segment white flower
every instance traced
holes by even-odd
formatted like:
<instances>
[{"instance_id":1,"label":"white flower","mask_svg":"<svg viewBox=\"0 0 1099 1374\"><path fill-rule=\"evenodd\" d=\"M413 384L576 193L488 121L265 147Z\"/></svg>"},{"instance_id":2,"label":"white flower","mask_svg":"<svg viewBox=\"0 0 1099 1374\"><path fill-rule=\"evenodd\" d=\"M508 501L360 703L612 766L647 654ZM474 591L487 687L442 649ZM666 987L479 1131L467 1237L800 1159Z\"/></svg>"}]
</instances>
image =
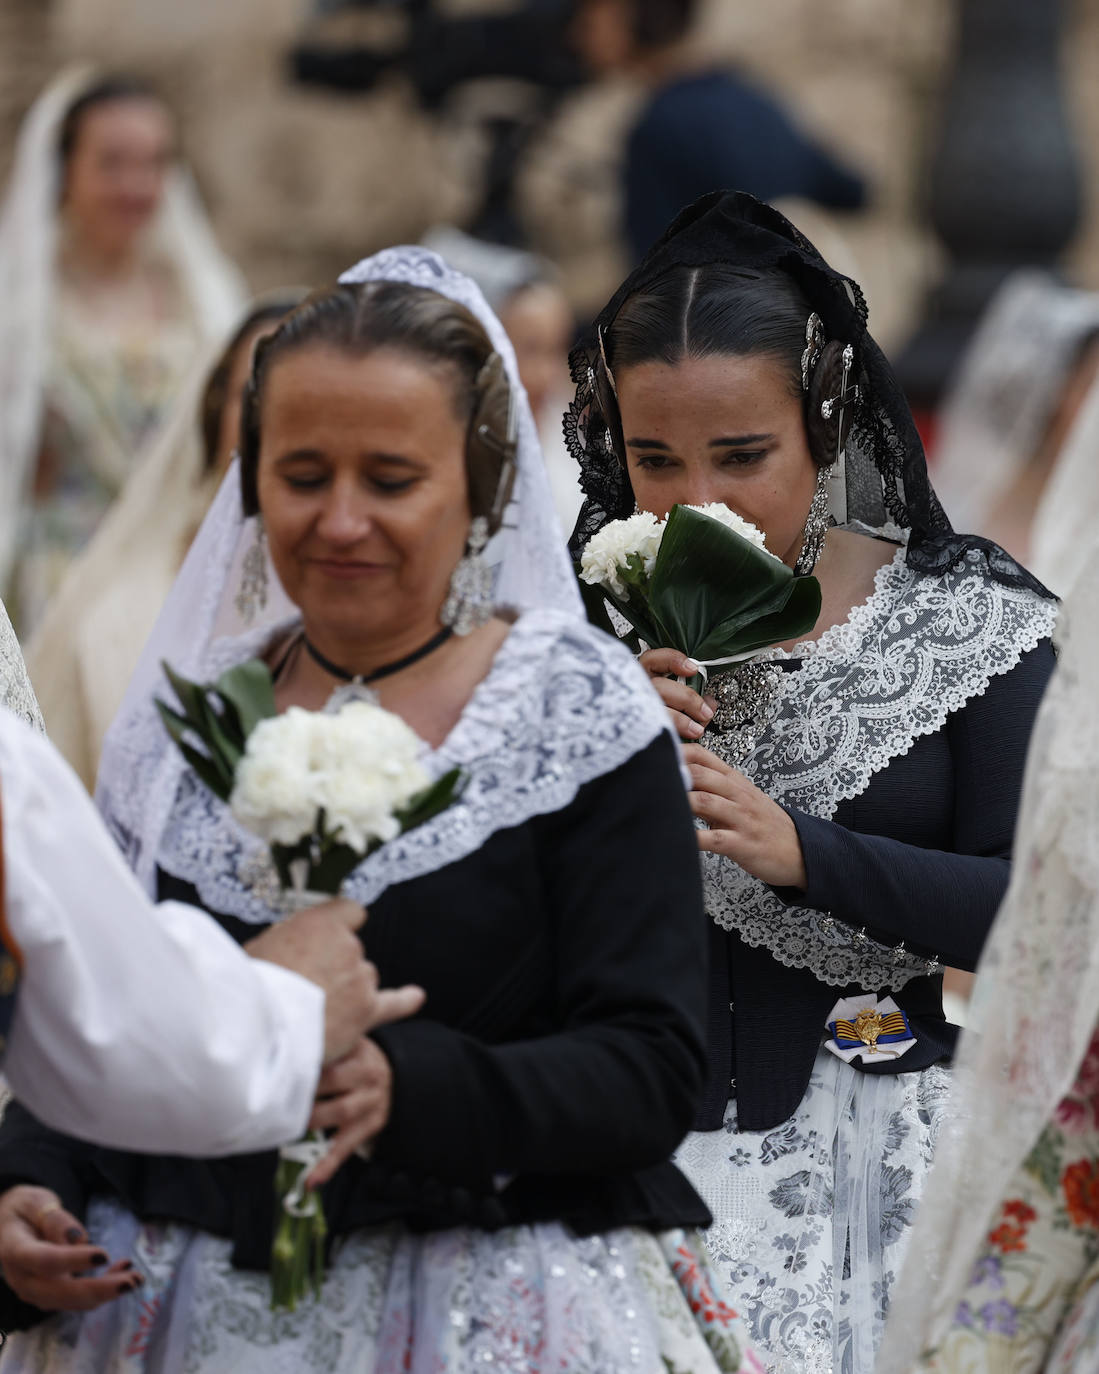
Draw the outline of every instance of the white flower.
<instances>
[{"instance_id":1,"label":"white flower","mask_svg":"<svg viewBox=\"0 0 1099 1374\"><path fill-rule=\"evenodd\" d=\"M711 502L704 505L690 506L688 508L720 522L771 556L776 557L766 547L764 534L759 528L736 513L722 502Z\"/></svg>"},{"instance_id":2,"label":"white flower","mask_svg":"<svg viewBox=\"0 0 1099 1374\"><path fill-rule=\"evenodd\" d=\"M664 526L651 512L640 512L628 518L610 522L592 536L581 555L581 579L592 585L602 585L621 597L627 590L618 575L619 569L625 566L632 553L641 556L646 574L651 574L660 545Z\"/></svg>"},{"instance_id":3,"label":"white flower","mask_svg":"<svg viewBox=\"0 0 1099 1374\"><path fill-rule=\"evenodd\" d=\"M315 830L318 812L324 809L327 827L339 831L339 840L362 854L376 841L392 840L401 830L395 814L431 782L421 761L422 741L399 717L365 701L347 703L338 713L315 713L295 708L259 724L248 738L245 754L238 766L230 804L237 821L270 843L292 845Z\"/></svg>"}]
</instances>

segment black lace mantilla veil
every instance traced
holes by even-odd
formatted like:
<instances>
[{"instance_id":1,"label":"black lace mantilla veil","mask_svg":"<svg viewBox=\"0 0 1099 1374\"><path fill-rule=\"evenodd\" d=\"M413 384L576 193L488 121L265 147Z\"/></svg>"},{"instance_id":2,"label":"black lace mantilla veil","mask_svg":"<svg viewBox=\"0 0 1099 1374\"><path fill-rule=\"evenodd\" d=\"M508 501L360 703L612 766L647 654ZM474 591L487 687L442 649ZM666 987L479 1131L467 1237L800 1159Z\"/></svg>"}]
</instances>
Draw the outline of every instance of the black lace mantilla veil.
<instances>
[{"instance_id":1,"label":"black lace mantilla veil","mask_svg":"<svg viewBox=\"0 0 1099 1374\"><path fill-rule=\"evenodd\" d=\"M631 515L635 503L626 473L612 449L595 389L595 370L599 365L598 331L609 329L626 299L676 266L698 266L718 262L751 270L781 270L793 277L822 322L826 338L854 345L859 393L846 446L845 474L848 518L876 529L892 525L908 532L907 562L915 571L943 575L977 550L991 579L1008 586L1028 588L1049 599L1053 595L998 545L987 539L954 531L930 483L923 448L906 399L889 362L867 330L868 308L859 285L830 267L817 250L780 212L744 192L711 192L680 213L641 264L620 287L569 359L577 394L563 420L569 452L579 461L585 500L569 545L576 556L590 537L608 521Z\"/></svg>"}]
</instances>

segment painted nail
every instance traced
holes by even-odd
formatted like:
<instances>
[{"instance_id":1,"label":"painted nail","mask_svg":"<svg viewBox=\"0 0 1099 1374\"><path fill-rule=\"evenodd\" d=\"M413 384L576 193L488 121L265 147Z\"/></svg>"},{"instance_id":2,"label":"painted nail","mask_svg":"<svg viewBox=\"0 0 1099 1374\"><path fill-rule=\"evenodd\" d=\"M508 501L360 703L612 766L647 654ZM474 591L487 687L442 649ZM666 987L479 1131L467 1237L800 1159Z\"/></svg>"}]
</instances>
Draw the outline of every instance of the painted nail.
<instances>
[{"instance_id":1,"label":"painted nail","mask_svg":"<svg viewBox=\"0 0 1099 1374\"><path fill-rule=\"evenodd\" d=\"M83 1231L79 1228L74 1226L69 1228L65 1234L66 1241L70 1244L80 1244L86 1242L86 1237Z\"/></svg>"},{"instance_id":2,"label":"painted nail","mask_svg":"<svg viewBox=\"0 0 1099 1374\"><path fill-rule=\"evenodd\" d=\"M105 1253L97 1252L91 1256L91 1263L96 1266L101 1266L108 1263L108 1257Z\"/></svg>"},{"instance_id":3,"label":"painted nail","mask_svg":"<svg viewBox=\"0 0 1099 1374\"><path fill-rule=\"evenodd\" d=\"M701 723L694 721L690 721L688 724L688 732L695 737L702 735L705 727Z\"/></svg>"},{"instance_id":4,"label":"painted nail","mask_svg":"<svg viewBox=\"0 0 1099 1374\"><path fill-rule=\"evenodd\" d=\"M125 1272L133 1269L133 1265L132 1261L128 1259L120 1262L119 1268L120 1272Z\"/></svg>"},{"instance_id":5,"label":"painted nail","mask_svg":"<svg viewBox=\"0 0 1099 1374\"><path fill-rule=\"evenodd\" d=\"M144 1282L144 1276L139 1273L135 1273L129 1278L128 1286L131 1291L135 1290L141 1286Z\"/></svg>"}]
</instances>

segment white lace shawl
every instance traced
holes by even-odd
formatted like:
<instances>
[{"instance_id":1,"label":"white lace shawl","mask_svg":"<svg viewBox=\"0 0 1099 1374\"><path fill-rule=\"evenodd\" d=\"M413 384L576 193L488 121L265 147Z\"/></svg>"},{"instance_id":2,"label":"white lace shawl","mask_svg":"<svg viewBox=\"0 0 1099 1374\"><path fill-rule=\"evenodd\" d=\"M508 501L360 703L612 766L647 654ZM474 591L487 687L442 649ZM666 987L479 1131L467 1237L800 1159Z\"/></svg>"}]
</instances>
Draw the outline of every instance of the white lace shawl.
<instances>
[{"instance_id":1,"label":"white lace shawl","mask_svg":"<svg viewBox=\"0 0 1099 1374\"><path fill-rule=\"evenodd\" d=\"M1032 593L993 582L972 565L936 578L909 569L903 548L877 572L874 593L842 623L788 654L776 649L768 657L802 659L803 667L783 673L781 705L741 769L774 800L819 818L831 818L840 802L861 795L877 772L908 751L918 738L941 730L949 714L985 691L992 678L1008 672L1054 628L1056 605ZM898 946L891 948L825 913L784 904L768 887L725 857L705 853L703 862L708 912L722 928L736 930L749 945L766 947L784 966L806 968L828 985L895 989L939 966Z\"/></svg>"},{"instance_id":2,"label":"white lace shawl","mask_svg":"<svg viewBox=\"0 0 1099 1374\"><path fill-rule=\"evenodd\" d=\"M434 776L459 766L468 780L460 801L432 821L383 846L354 871L343 890L367 906L387 888L444 867L477 851L494 832L567 807L584 784L619 767L668 728L665 710L642 673L623 646L564 611L536 609L519 617L447 739L426 760ZM156 860L164 870L194 885L209 909L255 923L272 921L278 886L263 844L237 825L228 809L188 769L183 775ZM224 647L218 670L252 655L257 645L239 639ZM139 798L147 780L137 776L132 782Z\"/></svg>"}]
</instances>

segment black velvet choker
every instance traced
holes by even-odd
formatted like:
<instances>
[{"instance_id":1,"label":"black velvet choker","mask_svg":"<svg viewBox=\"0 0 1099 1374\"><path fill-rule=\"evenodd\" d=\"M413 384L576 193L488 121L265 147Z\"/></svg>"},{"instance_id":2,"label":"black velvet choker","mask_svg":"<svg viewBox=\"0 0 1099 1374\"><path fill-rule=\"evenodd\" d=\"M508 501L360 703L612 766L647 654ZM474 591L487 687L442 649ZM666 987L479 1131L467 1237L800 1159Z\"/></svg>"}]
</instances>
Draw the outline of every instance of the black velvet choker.
<instances>
[{"instance_id":1,"label":"black velvet choker","mask_svg":"<svg viewBox=\"0 0 1099 1374\"><path fill-rule=\"evenodd\" d=\"M383 665L368 674L356 674L331 661L320 652L303 633L302 640L309 654L318 665L332 676L346 682L369 684L389 676L410 666L424 658L443 645L454 634L451 626L444 626L427 642L403 658Z\"/></svg>"}]
</instances>

